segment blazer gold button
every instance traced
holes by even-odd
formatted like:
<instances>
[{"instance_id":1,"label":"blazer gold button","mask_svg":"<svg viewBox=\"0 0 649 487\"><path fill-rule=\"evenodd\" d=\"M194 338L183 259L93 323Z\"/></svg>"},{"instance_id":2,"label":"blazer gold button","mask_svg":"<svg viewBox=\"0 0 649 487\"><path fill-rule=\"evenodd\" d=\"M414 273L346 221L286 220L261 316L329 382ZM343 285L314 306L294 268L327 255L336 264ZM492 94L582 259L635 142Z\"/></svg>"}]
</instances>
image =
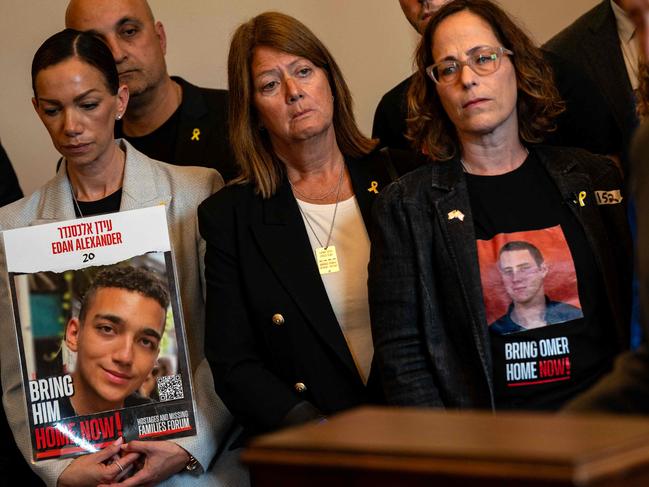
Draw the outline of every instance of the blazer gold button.
<instances>
[{"instance_id":1,"label":"blazer gold button","mask_svg":"<svg viewBox=\"0 0 649 487\"><path fill-rule=\"evenodd\" d=\"M284 318L282 314L277 313L272 316L272 321L274 325L279 326L283 325L285 322Z\"/></svg>"},{"instance_id":2,"label":"blazer gold button","mask_svg":"<svg viewBox=\"0 0 649 487\"><path fill-rule=\"evenodd\" d=\"M303 383L299 382L294 385L295 390L299 393L302 393L306 391L307 389L306 385Z\"/></svg>"}]
</instances>

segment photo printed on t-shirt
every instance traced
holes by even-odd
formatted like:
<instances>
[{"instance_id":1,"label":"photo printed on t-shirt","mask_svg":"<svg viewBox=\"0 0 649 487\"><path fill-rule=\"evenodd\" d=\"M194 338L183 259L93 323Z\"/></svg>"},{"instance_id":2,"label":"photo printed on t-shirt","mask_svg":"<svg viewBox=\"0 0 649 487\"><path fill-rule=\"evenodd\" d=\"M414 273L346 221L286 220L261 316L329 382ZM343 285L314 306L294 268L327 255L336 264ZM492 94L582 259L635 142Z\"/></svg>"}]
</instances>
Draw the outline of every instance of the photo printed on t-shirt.
<instances>
[{"instance_id":1,"label":"photo printed on t-shirt","mask_svg":"<svg viewBox=\"0 0 649 487\"><path fill-rule=\"evenodd\" d=\"M561 227L556 226L539 230L497 234L491 240L477 240L477 246L483 295L487 320L491 334L504 335L564 323L583 317L582 307L579 299L577 277L572 256Z\"/></svg>"}]
</instances>

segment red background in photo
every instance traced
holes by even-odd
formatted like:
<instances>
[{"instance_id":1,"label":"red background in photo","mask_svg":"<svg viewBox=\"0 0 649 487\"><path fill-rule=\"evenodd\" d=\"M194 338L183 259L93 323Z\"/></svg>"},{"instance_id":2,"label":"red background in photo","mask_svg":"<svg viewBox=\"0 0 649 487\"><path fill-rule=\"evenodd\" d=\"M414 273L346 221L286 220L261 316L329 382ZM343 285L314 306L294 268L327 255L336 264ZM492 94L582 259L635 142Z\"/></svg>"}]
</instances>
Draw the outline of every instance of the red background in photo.
<instances>
[{"instance_id":1,"label":"red background in photo","mask_svg":"<svg viewBox=\"0 0 649 487\"><path fill-rule=\"evenodd\" d=\"M545 294L553 301L560 301L581 308L579 298L575 266L569 248L561 227L558 225L547 229L498 234L490 240L477 240L477 246L483 295L486 312L487 323L491 324L505 314L511 301L504 287L497 264L499 250L505 243L513 241L522 241L531 243L539 249L543 256L548 272L544 281Z\"/></svg>"}]
</instances>

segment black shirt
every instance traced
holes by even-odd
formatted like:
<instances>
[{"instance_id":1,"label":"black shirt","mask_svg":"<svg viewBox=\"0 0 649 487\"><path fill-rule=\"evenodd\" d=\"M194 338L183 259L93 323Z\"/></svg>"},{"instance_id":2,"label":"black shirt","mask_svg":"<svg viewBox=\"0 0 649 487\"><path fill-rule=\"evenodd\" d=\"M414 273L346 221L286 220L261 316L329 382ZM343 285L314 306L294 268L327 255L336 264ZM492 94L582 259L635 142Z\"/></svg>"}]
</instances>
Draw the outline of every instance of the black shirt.
<instances>
[{"instance_id":1,"label":"black shirt","mask_svg":"<svg viewBox=\"0 0 649 487\"><path fill-rule=\"evenodd\" d=\"M526 161L516 170L497 176L482 176L466 175L476 234L484 301L490 331L497 408L555 409L592 384L611 367L617 343L602 277L583 230L569 205L580 203L566 202L532 150ZM516 306L523 310L534 299L539 303L536 327L525 328L524 311L517 315ZM508 245L501 256L500 251L507 242L523 242ZM529 248L529 243L537 248L540 256Z\"/></svg>"},{"instance_id":2,"label":"black shirt","mask_svg":"<svg viewBox=\"0 0 649 487\"><path fill-rule=\"evenodd\" d=\"M178 130L180 115L180 107L178 107L171 117L158 128L149 134L138 137L132 137L128 136L123 133L121 121L115 123L115 134L116 138L123 138L129 142L139 151L151 158L159 161L168 162L175 161L176 145L176 135Z\"/></svg>"},{"instance_id":3,"label":"black shirt","mask_svg":"<svg viewBox=\"0 0 649 487\"><path fill-rule=\"evenodd\" d=\"M104 198L99 200L87 202L77 201L75 205L75 213L77 217L85 217L109 213L119 212L122 194L122 188L121 188Z\"/></svg>"}]
</instances>

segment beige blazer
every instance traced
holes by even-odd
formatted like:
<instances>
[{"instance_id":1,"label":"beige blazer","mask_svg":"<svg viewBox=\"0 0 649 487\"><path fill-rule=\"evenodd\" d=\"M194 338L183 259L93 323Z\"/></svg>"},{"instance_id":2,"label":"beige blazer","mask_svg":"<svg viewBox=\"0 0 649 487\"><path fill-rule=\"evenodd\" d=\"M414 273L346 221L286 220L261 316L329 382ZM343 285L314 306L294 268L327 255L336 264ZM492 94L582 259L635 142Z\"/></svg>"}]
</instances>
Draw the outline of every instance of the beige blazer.
<instances>
[{"instance_id":1,"label":"beige blazer","mask_svg":"<svg viewBox=\"0 0 649 487\"><path fill-rule=\"evenodd\" d=\"M127 153L120 210L129 210L165 204L172 246L175 256L193 376L196 407L197 436L174 440L196 458L205 470L216 454L224 448L223 441L232 425L231 416L215 392L211 372L203 353L204 323L204 283L203 272L205 243L200 237L197 226L196 209L199 203L223 186L223 180L217 171L208 168L174 166L150 159L123 140L116 140L117 144ZM60 474L69 465L69 460L48 460L31 463L31 442L27 422L27 406L23 390L18 354L14 323L6 271L4 251L0 255L0 335L6 338L0 341L0 360L4 406L8 420L19 448L36 473L49 485L55 485ZM64 163L54 178L31 195L0 209L0 230L41 224L75 218L74 205ZM163 485L206 485L197 477L181 474L171 478Z\"/></svg>"}]
</instances>

